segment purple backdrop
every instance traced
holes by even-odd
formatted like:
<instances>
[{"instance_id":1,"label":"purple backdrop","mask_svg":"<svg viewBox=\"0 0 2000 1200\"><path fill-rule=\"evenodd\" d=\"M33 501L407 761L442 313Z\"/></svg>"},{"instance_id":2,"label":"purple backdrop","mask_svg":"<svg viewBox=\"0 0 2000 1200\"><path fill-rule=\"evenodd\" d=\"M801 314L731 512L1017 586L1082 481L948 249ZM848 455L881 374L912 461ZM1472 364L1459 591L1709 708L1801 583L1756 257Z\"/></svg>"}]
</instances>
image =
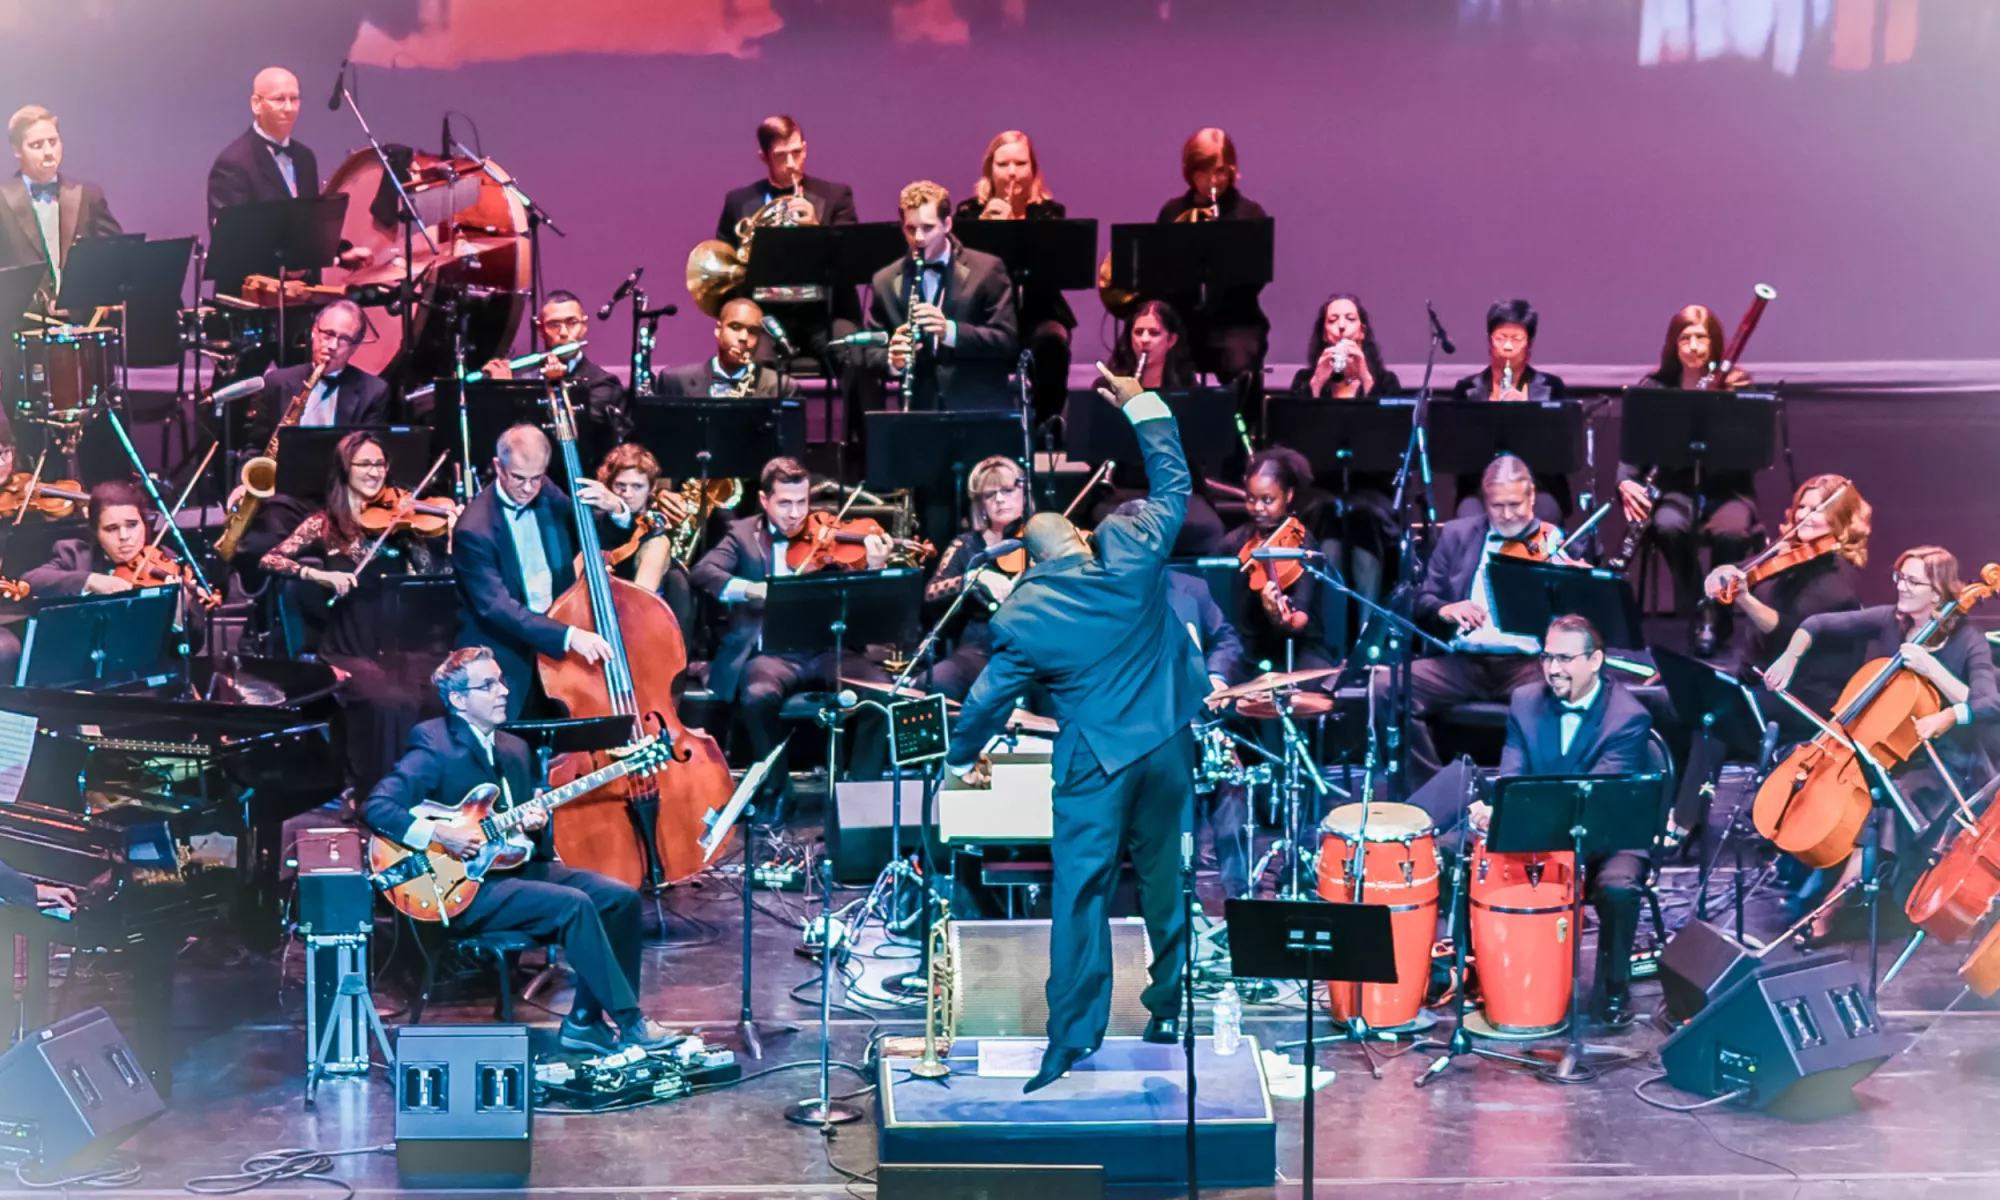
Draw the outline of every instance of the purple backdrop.
<instances>
[{"instance_id":1,"label":"purple backdrop","mask_svg":"<svg viewBox=\"0 0 2000 1200\"><path fill-rule=\"evenodd\" d=\"M547 243L546 278L597 303L632 265L646 263L656 299L686 300L678 281L687 250L712 229L722 191L757 177L752 126L769 112L793 112L808 129L813 172L854 184L863 219L889 219L898 186L928 176L963 194L992 132L1018 126L1035 136L1049 182L1073 213L1110 222L1146 219L1179 188L1177 147L1199 125L1225 126L1241 147L1244 190L1279 219L1277 280L1266 292L1277 362L1299 359L1312 306L1330 289L1363 294L1392 361L1421 357L1425 297L1469 343L1490 299L1525 294L1542 309L1545 361L1635 363L1652 357L1671 311L1699 299L1733 320L1760 279L1781 291L1752 356L1765 361L1997 358L1994 207L2000 176L1994 5L1964 0L1603 0L1589 5L1471 0L1281 3L1276 0L848 0L404 0L390 3L179 0L171 4L0 6L0 108L42 102L61 113L70 174L102 182L125 226L163 236L198 231L207 163L247 122L248 79L267 62L295 68L308 102L299 130L328 174L359 140L352 118L324 106L340 58L417 65L363 68L360 99L382 138L434 148L445 108L470 114L488 151L518 175L571 232ZM662 363L693 357L707 342L704 320L684 316L663 332ZM1103 335L1095 296L1079 296L1081 355L1096 351ZM596 335L622 351L622 327Z\"/></svg>"}]
</instances>

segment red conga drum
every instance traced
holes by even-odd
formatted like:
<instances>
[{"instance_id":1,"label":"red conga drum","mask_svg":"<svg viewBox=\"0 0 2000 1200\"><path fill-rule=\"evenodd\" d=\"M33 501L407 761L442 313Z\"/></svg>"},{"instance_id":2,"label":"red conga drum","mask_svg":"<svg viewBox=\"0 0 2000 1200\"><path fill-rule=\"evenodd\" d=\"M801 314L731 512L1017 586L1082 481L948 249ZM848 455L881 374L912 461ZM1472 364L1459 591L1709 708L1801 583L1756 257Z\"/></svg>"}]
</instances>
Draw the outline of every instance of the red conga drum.
<instances>
[{"instance_id":1,"label":"red conga drum","mask_svg":"<svg viewBox=\"0 0 2000 1200\"><path fill-rule=\"evenodd\" d=\"M1394 1027L1412 1022L1420 1012L1428 987L1437 916L1438 865L1431 822L1425 810L1409 804L1377 803L1366 806L1367 825L1363 830L1363 804L1336 807L1323 822L1316 892L1327 901L1384 904L1391 908L1392 933L1398 981L1393 984L1328 983L1328 1006L1337 1020L1345 1021L1357 1013L1372 1027ZM1358 897L1353 882L1358 873L1362 886ZM1358 847L1361 867L1353 871Z\"/></svg>"},{"instance_id":2,"label":"red conga drum","mask_svg":"<svg viewBox=\"0 0 2000 1200\"><path fill-rule=\"evenodd\" d=\"M1574 880L1573 855L1569 852L1514 854L1490 853L1482 836L1474 851L1469 871L1470 945L1479 978L1485 1019L1498 1033L1525 1038L1555 1033L1565 1027L1572 988L1572 907Z\"/></svg>"}]
</instances>

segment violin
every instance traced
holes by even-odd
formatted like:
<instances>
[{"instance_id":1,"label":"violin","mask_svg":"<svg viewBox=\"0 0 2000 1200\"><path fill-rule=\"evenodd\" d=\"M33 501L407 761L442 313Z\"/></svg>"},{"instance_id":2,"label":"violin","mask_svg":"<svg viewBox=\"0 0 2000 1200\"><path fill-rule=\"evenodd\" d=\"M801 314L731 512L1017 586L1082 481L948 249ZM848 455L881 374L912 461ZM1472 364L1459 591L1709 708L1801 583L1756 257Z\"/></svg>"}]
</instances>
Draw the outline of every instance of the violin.
<instances>
[{"instance_id":1,"label":"violin","mask_svg":"<svg viewBox=\"0 0 2000 1200\"><path fill-rule=\"evenodd\" d=\"M1786 533L1765 550L1739 566L1741 577L1732 577L1722 585L1718 599L1723 603L1734 603L1745 587L1751 587L1786 571L1837 551L1839 538L1831 534L1801 542Z\"/></svg>"},{"instance_id":2,"label":"violin","mask_svg":"<svg viewBox=\"0 0 2000 1200\"><path fill-rule=\"evenodd\" d=\"M79 504L87 504L89 495L76 480L65 479L35 483L33 472L16 472L0 489L0 519L14 519L25 509L51 519L60 519L72 516Z\"/></svg>"},{"instance_id":3,"label":"violin","mask_svg":"<svg viewBox=\"0 0 2000 1200\"><path fill-rule=\"evenodd\" d=\"M1563 552L1565 538L1561 529L1552 523L1538 520L1528 531L1517 537L1505 540L1499 552L1503 556L1531 562L1579 566L1589 565Z\"/></svg>"},{"instance_id":4,"label":"violin","mask_svg":"<svg viewBox=\"0 0 2000 1200\"><path fill-rule=\"evenodd\" d=\"M1929 681L1906 667L1901 653L1865 664L1844 686L1830 721L1812 740L1800 744L1765 778L1754 799L1753 818L1760 833L1806 864L1821 868L1837 865L1847 857L1873 805L1874 770L1859 763L1858 753L1866 753L1885 770L1891 770L1917 753L1923 740L1914 727L1917 720L1942 710L1942 697ZM1921 646L1936 637L1946 620L1991 596L2000 585L2000 564L1988 564L1980 571L1980 582L1967 585L1908 640Z\"/></svg>"},{"instance_id":5,"label":"violin","mask_svg":"<svg viewBox=\"0 0 2000 1200\"><path fill-rule=\"evenodd\" d=\"M650 506L633 513L633 523L631 533L623 544L602 550L605 563L609 567L616 567L631 558L647 540L653 537L671 533L679 526L657 508Z\"/></svg>"},{"instance_id":6,"label":"violin","mask_svg":"<svg viewBox=\"0 0 2000 1200\"><path fill-rule=\"evenodd\" d=\"M871 537L887 537L886 531L872 518L841 518L822 511L809 512L802 529L789 540L786 555L787 563L793 573L803 574L826 569L858 570L867 568L866 540ZM919 539L892 539L892 561L900 560L900 565L920 565L935 557L935 548L926 541Z\"/></svg>"},{"instance_id":7,"label":"violin","mask_svg":"<svg viewBox=\"0 0 2000 1200\"><path fill-rule=\"evenodd\" d=\"M154 543L144 548L131 560L112 569L112 576L130 583L137 588L171 585L184 585L204 606L213 609L221 603L221 596L202 585L196 576L185 567L171 551Z\"/></svg>"},{"instance_id":8,"label":"violin","mask_svg":"<svg viewBox=\"0 0 2000 1200\"><path fill-rule=\"evenodd\" d=\"M1253 592L1261 594L1274 579L1281 590L1288 590L1300 580L1304 573L1303 563L1297 560L1264 561L1253 558L1254 552L1261 549L1300 549L1305 545L1306 531L1297 518L1288 516L1277 528L1267 535L1260 537L1253 534L1238 551L1239 571L1247 571L1247 582Z\"/></svg>"},{"instance_id":9,"label":"violin","mask_svg":"<svg viewBox=\"0 0 2000 1200\"><path fill-rule=\"evenodd\" d=\"M1066 519L1070 518L1083 499L1090 494L1102 483L1109 480L1111 473L1115 468L1115 461L1107 459L1094 470L1061 514ZM1002 555L990 562L988 566L1009 575L1018 575L1027 569L1029 564L1027 551L1022 547ZM1025 526L1025 517L1010 524L1003 535L1008 538L1018 538ZM1144 357L1142 354L1140 370L1142 374Z\"/></svg>"},{"instance_id":10,"label":"violin","mask_svg":"<svg viewBox=\"0 0 2000 1200\"><path fill-rule=\"evenodd\" d=\"M412 500L405 490L385 486L378 494L367 502L356 518L362 529L377 536L392 528L400 530L407 529L426 536L433 536L450 531L459 515L458 505L447 499L428 501Z\"/></svg>"}]
</instances>

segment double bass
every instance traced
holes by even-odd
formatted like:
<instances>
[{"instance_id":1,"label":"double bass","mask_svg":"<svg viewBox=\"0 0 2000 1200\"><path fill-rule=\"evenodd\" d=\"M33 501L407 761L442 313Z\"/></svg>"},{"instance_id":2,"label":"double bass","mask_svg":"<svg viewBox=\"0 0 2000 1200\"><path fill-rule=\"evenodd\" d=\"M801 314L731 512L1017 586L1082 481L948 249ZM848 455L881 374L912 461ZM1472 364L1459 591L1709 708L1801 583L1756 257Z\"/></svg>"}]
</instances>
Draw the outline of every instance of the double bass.
<instances>
[{"instance_id":1,"label":"double bass","mask_svg":"<svg viewBox=\"0 0 2000 1200\"><path fill-rule=\"evenodd\" d=\"M672 686L688 665L684 640L674 613L658 595L609 574L591 510L573 487L570 496L581 554L578 580L548 608L550 618L597 633L611 644L611 657L595 667L574 656L538 658L539 677L548 696L564 705L572 717L623 716L633 721L632 741L657 735L673 743L673 762L658 776L623 776L556 811L551 817L556 850L567 864L608 875L635 887L680 882L698 873L707 859L700 844L708 815L726 805L734 786L720 747L705 731L684 726L674 708ZM585 479L577 450L574 411L561 389L551 382L548 401L567 479ZM551 766L551 788L611 765L613 759L601 752L566 754ZM635 643L646 650L636 660L627 651Z\"/></svg>"}]
</instances>

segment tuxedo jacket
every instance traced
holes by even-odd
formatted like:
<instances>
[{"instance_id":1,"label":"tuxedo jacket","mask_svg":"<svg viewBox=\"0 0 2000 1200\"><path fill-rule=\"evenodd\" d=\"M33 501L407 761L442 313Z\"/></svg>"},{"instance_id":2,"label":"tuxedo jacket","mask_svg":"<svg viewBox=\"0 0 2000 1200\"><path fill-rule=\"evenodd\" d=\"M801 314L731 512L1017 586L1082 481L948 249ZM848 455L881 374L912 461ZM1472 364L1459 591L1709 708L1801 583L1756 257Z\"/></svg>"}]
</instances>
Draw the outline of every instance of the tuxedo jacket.
<instances>
[{"instance_id":1,"label":"tuxedo jacket","mask_svg":"<svg viewBox=\"0 0 2000 1200\"><path fill-rule=\"evenodd\" d=\"M955 344L920 353L914 375L915 403L905 399L905 407L963 409L1013 407L1015 402L1006 377L1015 364L1019 341L1014 288L1004 263L996 257L966 248L954 240L938 300L947 319L957 323ZM877 272L871 282L870 328L891 332L906 322L905 279L911 260L906 256ZM868 360L878 372L889 369L886 348L871 349Z\"/></svg>"},{"instance_id":2,"label":"tuxedo jacket","mask_svg":"<svg viewBox=\"0 0 2000 1200\"><path fill-rule=\"evenodd\" d=\"M25 572L21 577L33 597L77 597L83 595L90 573L110 573L111 565L92 536L87 538L65 538L54 543L50 557L46 562Z\"/></svg>"},{"instance_id":3,"label":"tuxedo jacket","mask_svg":"<svg viewBox=\"0 0 2000 1200\"><path fill-rule=\"evenodd\" d=\"M1443 524L1428 563L1423 584L1416 601L1414 619L1435 631L1441 627L1439 610L1446 605L1468 599L1471 585L1485 551L1487 537L1491 526L1482 512L1473 516L1454 519Z\"/></svg>"},{"instance_id":4,"label":"tuxedo jacket","mask_svg":"<svg viewBox=\"0 0 2000 1200\"><path fill-rule=\"evenodd\" d=\"M628 394L622 381L587 356L579 356L566 380L568 395L577 417L579 456L586 469L592 468L614 447L628 438L633 427Z\"/></svg>"},{"instance_id":5,"label":"tuxedo jacket","mask_svg":"<svg viewBox=\"0 0 2000 1200\"><path fill-rule=\"evenodd\" d=\"M1168 601L1177 622L1191 632L1190 641L1207 674L1232 683L1240 682L1245 660L1244 650L1238 633L1212 595L1205 581L1177 572L1170 572Z\"/></svg>"},{"instance_id":6,"label":"tuxedo jacket","mask_svg":"<svg viewBox=\"0 0 2000 1200\"><path fill-rule=\"evenodd\" d=\"M1172 606L1167 560L1187 508L1192 483L1174 419L1164 416L1136 421L1134 427L1147 469L1149 493L1137 514L1110 516L1098 525L1091 551L1037 563L1022 574L1007 601L992 618L994 653L964 702L951 741L954 766L968 767L1033 681L1047 685L1062 728L1054 747L1053 770L1058 789L1080 787L1096 769L1112 777L1180 733L1200 710L1209 688L1207 674Z\"/></svg>"},{"instance_id":7,"label":"tuxedo jacket","mask_svg":"<svg viewBox=\"0 0 2000 1200\"><path fill-rule=\"evenodd\" d=\"M712 399L709 388L713 378L711 360L704 360L658 373L655 378L656 391L661 397L693 400ZM752 384L745 399L767 400L792 398L798 395L797 382L789 375L782 376L774 369L763 363L753 364Z\"/></svg>"},{"instance_id":8,"label":"tuxedo jacket","mask_svg":"<svg viewBox=\"0 0 2000 1200\"><path fill-rule=\"evenodd\" d=\"M423 803L454 805L481 784L506 785L496 808L508 808L508 796L516 805L532 799L534 774L528 743L511 734L497 730L494 736L494 762L490 762L476 736L464 720L455 715L422 721L411 730L404 755L371 792L362 811L364 823L381 835L409 846L412 832L412 809ZM548 825L532 836L537 846L533 858L545 861L554 858Z\"/></svg>"},{"instance_id":9,"label":"tuxedo jacket","mask_svg":"<svg viewBox=\"0 0 2000 1200\"><path fill-rule=\"evenodd\" d=\"M288 190L269 143L253 129L247 129L219 153L210 170L207 183L207 208L211 229L223 208L244 204L280 201L294 198ZM312 199L322 194L316 157L311 149L294 138L287 149L294 165L298 199Z\"/></svg>"},{"instance_id":10,"label":"tuxedo jacket","mask_svg":"<svg viewBox=\"0 0 2000 1200\"><path fill-rule=\"evenodd\" d=\"M534 678L538 653L560 658L565 653L568 625L528 609L522 565L502 515L497 485L487 487L465 507L454 532L452 555L454 578L460 599L458 645L490 647L502 671L515 706L524 702ZM546 479L532 506L550 571L552 601L574 584L577 541L572 526L569 497Z\"/></svg>"},{"instance_id":11,"label":"tuxedo jacket","mask_svg":"<svg viewBox=\"0 0 2000 1200\"><path fill-rule=\"evenodd\" d=\"M342 426L385 426L391 424L391 402L389 385L383 380L351 364L337 376L335 394L336 424ZM260 454L269 441L286 408L301 392L311 372L310 363L272 369L264 377L266 387L252 399L246 422L248 443Z\"/></svg>"},{"instance_id":12,"label":"tuxedo jacket","mask_svg":"<svg viewBox=\"0 0 2000 1200\"><path fill-rule=\"evenodd\" d=\"M1646 708L1622 685L1601 676L1598 692L1584 713L1567 753L1561 749L1560 719L1564 709L1545 683L1537 682L1516 689L1510 700L1507 730L1499 771L1500 777L1575 774L1624 774L1649 770L1647 745L1652 723Z\"/></svg>"},{"instance_id":13,"label":"tuxedo jacket","mask_svg":"<svg viewBox=\"0 0 2000 1200\"><path fill-rule=\"evenodd\" d=\"M858 223L852 188L848 185L822 179L808 174L801 179L801 190L812 205L817 225ZM735 229L740 220L752 215L768 204L775 194L767 179L760 180L726 193L715 236L733 246L741 245Z\"/></svg>"},{"instance_id":14,"label":"tuxedo jacket","mask_svg":"<svg viewBox=\"0 0 2000 1200\"><path fill-rule=\"evenodd\" d=\"M118 235L124 231L112 214L101 189L96 185L58 177L59 233L55 267L65 267L71 249L79 239ZM0 183L0 228L0 267L24 266L39 262L47 266L49 258L25 183L18 173L9 173ZM55 290L53 274L45 272L43 287L51 296Z\"/></svg>"},{"instance_id":15,"label":"tuxedo jacket","mask_svg":"<svg viewBox=\"0 0 2000 1200\"><path fill-rule=\"evenodd\" d=\"M762 512L730 522L726 533L697 560L689 573L693 584L720 602L723 591L733 578L755 583L770 580L774 545ZM757 650L762 630L763 604L747 601L724 605L729 614L729 627L718 646L709 674L709 688L725 701L736 699L746 665Z\"/></svg>"}]
</instances>

